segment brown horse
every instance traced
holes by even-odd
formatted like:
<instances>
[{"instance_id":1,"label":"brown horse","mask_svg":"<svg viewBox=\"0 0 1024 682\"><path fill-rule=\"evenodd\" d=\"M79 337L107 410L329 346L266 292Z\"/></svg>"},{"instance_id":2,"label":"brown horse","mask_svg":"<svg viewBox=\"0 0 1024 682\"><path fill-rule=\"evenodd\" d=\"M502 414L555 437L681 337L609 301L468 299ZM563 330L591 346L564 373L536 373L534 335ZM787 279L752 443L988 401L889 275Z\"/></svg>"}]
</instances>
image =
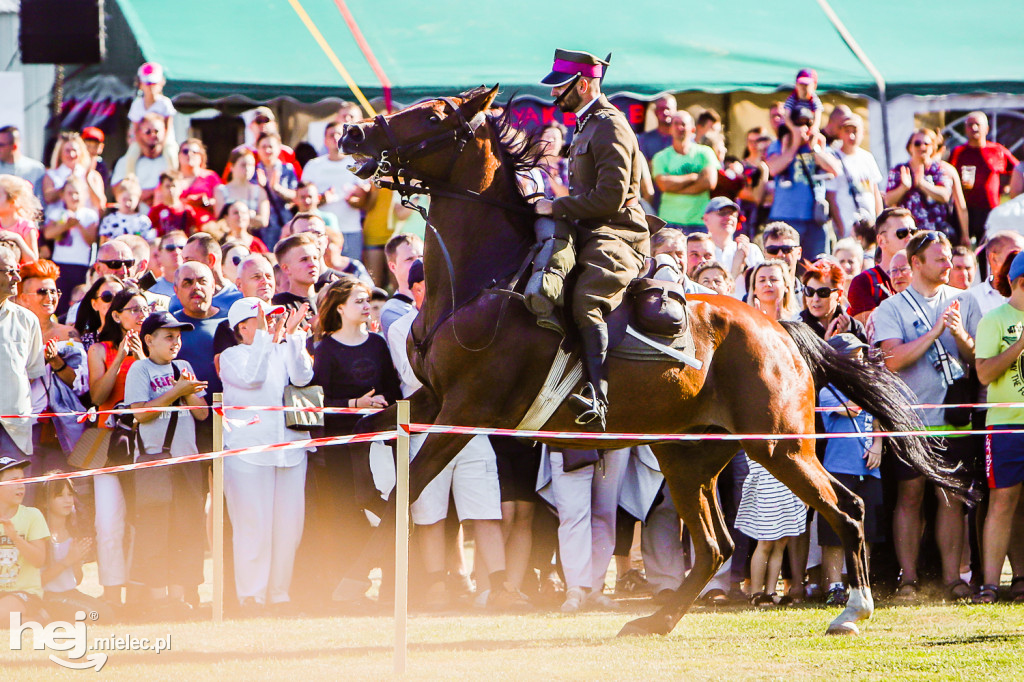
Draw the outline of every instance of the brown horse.
<instances>
[{"instance_id":1,"label":"brown horse","mask_svg":"<svg viewBox=\"0 0 1024 682\"><path fill-rule=\"evenodd\" d=\"M426 296L409 341L410 359L423 387L410 397L412 422L507 428L516 427L540 390L561 340L557 333L541 328L522 305L496 289L512 280L533 245L533 217L517 186L515 174L531 164L531 144L515 141L507 115L497 120L487 115L498 87L420 103L401 112L346 126L340 147L356 159L359 176L416 188L432 196L428 222L437 230L425 239ZM905 387L877 363L854 363L838 356L806 327L785 328L747 305L724 296L692 296L688 308L701 371L673 361L639 362L611 357L608 361L610 407L606 429L616 433L693 433L788 434L814 433L815 382L830 381L873 415L888 430L914 430L922 426L910 408ZM852 633L873 611L864 538L862 502L827 473L816 458L813 439L750 439L740 441L664 442L652 444L674 502L693 539L696 563L678 591L656 614L627 623L621 633L669 633L734 549L715 494L716 477L740 448L820 513L843 540L852 589L847 608L828 626L831 633ZM411 466L411 499L462 449L471 436L430 433ZM899 455L943 487L965 497L970 487L963 476L941 465L923 438L896 438L893 444ZM563 403L543 427L550 431L578 431L572 410ZM359 431L383 431L395 422L393 408L359 422ZM562 447L608 448L608 440L548 441ZM615 448L638 444L620 440Z\"/></svg>"}]
</instances>

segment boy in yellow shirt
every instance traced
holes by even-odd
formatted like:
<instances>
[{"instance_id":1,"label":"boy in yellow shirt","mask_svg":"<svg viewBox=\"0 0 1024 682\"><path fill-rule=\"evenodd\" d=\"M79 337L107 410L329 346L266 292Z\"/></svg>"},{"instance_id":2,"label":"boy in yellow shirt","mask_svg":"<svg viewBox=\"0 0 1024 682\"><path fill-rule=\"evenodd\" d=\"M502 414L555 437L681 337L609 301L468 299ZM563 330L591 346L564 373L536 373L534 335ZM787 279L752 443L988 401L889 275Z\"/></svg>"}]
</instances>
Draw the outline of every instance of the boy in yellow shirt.
<instances>
[{"instance_id":1,"label":"boy in yellow shirt","mask_svg":"<svg viewBox=\"0 0 1024 682\"><path fill-rule=\"evenodd\" d=\"M41 510L21 505L25 492L25 485L20 482L0 486L0 628L6 629L12 612L20 612L31 618L38 618L41 610L43 592L41 578L41 569L46 559L46 541L51 536ZM0 482L23 478L30 461L0 455Z\"/></svg>"}]
</instances>

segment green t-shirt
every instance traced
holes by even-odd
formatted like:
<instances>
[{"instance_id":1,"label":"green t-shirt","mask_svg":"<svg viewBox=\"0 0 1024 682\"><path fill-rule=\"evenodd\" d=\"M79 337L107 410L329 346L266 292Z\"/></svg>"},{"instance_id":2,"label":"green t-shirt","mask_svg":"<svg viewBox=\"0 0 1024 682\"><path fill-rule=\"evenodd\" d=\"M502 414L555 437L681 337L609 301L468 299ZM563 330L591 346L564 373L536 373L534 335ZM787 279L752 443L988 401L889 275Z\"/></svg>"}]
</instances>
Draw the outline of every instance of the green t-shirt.
<instances>
[{"instance_id":1,"label":"green t-shirt","mask_svg":"<svg viewBox=\"0 0 1024 682\"><path fill-rule=\"evenodd\" d=\"M652 159L652 176L667 175L683 175L700 172L709 167L717 170L719 166L717 158L710 147L694 143L686 155L680 154L671 146L659 151ZM699 194L683 194L668 192L662 193L658 216L668 222L680 225L697 225L702 223L704 210L710 199L710 192L706 191Z\"/></svg>"},{"instance_id":2,"label":"green t-shirt","mask_svg":"<svg viewBox=\"0 0 1024 682\"><path fill-rule=\"evenodd\" d=\"M984 315L978 325L975 346L975 357L984 359L996 357L1019 339L1024 331L1024 312L1008 304L1003 304ZM989 385L987 397L989 402L1024 402L1024 374L1021 358L1017 357L1005 372ZM986 425L1024 424L1024 408L990 408L987 414Z\"/></svg>"},{"instance_id":3,"label":"green t-shirt","mask_svg":"<svg viewBox=\"0 0 1024 682\"><path fill-rule=\"evenodd\" d=\"M32 565L24 558L12 539L7 536L2 525L0 528L0 592L26 592L43 597L40 569ZM49 537L50 533L41 511L35 508L21 505L11 519L17 534L30 542Z\"/></svg>"}]
</instances>

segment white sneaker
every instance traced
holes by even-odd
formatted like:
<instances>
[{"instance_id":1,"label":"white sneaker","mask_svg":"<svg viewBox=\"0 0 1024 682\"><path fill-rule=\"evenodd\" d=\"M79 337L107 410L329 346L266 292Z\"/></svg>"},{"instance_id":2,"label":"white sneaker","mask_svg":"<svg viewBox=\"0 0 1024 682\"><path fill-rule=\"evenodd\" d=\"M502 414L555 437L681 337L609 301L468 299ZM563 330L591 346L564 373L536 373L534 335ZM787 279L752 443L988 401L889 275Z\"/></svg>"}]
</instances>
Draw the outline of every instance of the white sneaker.
<instances>
[{"instance_id":1,"label":"white sneaker","mask_svg":"<svg viewBox=\"0 0 1024 682\"><path fill-rule=\"evenodd\" d=\"M566 613L576 613L580 611L584 602L586 595L583 589L579 587L571 587L566 592L566 598L561 607L561 612Z\"/></svg>"},{"instance_id":2,"label":"white sneaker","mask_svg":"<svg viewBox=\"0 0 1024 682\"><path fill-rule=\"evenodd\" d=\"M619 604L599 591L593 591L587 595L586 601L588 608L596 610L602 610L615 611L619 610Z\"/></svg>"},{"instance_id":3,"label":"white sneaker","mask_svg":"<svg viewBox=\"0 0 1024 682\"><path fill-rule=\"evenodd\" d=\"M486 608L488 599L490 593L489 589L477 592L474 598L474 607L481 610Z\"/></svg>"}]
</instances>

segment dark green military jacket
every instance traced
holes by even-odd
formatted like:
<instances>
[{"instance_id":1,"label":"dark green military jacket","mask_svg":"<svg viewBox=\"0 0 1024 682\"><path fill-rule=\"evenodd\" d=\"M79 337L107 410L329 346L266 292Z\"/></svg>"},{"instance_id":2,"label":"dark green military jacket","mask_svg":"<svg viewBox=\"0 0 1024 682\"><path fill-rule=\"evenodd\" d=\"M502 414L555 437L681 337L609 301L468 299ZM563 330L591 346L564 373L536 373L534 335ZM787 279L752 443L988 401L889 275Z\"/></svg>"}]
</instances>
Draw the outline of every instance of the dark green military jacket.
<instances>
[{"instance_id":1,"label":"dark green military jacket","mask_svg":"<svg viewBox=\"0 0 1024 682\"><path fill-rule=\"evenodd\" d=\"M573 138L569 151L569 196L554 199L552 213L554 217L576 222L579 230L612 233L632 243L645 241L649 236L647 223L639 200L642 166L646 162L639 148L637 139L626 118L605 96L601 95L580 118L579 123L583 128ZM585 240L585 234L580 234L581 239Z\"/></svg>"}]
</instances>

